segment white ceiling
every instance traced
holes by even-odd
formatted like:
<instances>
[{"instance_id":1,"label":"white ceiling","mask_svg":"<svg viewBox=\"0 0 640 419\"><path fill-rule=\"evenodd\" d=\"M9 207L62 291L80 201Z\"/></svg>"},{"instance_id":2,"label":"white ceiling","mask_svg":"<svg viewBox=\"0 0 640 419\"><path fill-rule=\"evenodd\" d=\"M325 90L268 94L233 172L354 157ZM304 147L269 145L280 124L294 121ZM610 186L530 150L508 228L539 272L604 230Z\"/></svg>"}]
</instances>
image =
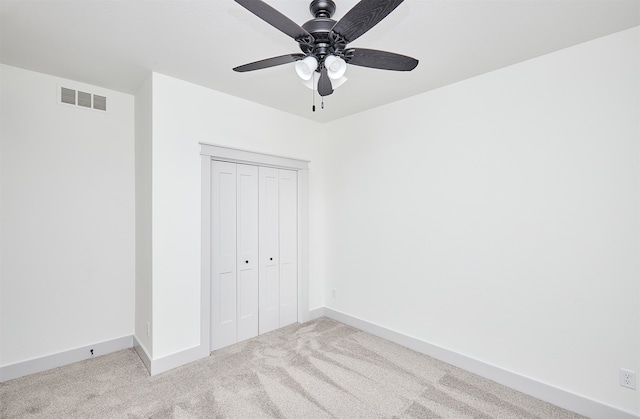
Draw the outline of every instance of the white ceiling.
<instances>
[{"instance_id":1,"label":"white ceiling","mask_svg":"<svg viewBox=\"0 0 640 419\"><path fill-rule=\"evenodd\" d=\"M349 46L385 50L411 56L421 61L413 72L395 72L349 66L346 75L350 80L325 99L325 109L311 113L312 92L301 84L291 64L245 73L233 72L232 67L270 57L300 52L296 43L231 0L43 0L0 0L0 58L2 63L133 94L152 70L320 122L325 122L398 100L640 24L640 0L407 0L378 25ZM269 4L301 25L312 17L308 11L309 0L265 0ZM358 0L336 0L337 10L334 19L339 20Z\"/></svg>"}]
</instances>

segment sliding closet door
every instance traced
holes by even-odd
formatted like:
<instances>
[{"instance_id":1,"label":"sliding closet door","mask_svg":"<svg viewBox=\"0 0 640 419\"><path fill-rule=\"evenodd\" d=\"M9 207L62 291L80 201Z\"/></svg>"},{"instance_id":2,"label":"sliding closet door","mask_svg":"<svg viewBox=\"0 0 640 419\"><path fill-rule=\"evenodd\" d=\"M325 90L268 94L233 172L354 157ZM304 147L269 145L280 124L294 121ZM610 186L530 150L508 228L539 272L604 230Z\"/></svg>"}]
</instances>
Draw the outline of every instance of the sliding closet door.
<instances>
[{"instance_id":1,"label":"sliding closet door","mask_svg":"<svg viewBox=\"0 0 640 419\"><path fill-rule=\"evenodd\" d=\"M279 174L279 257L280 288L279 292L280 304L280 315L279 328L297 322L297 316L297 202L297 171L280 169Z\"/></svg>"},{"instance_id":2,"label":"sliding closet door","mask_svg":"<svg viewBox=\"0 0 640 419\"><path fill-rule=\"evenodd\" d=\"M237 306L237 340L240 341L257 336L259 331L258 315L258 277L259 271L258 264L258 166L237 164L237 171Z\"/></svg>"},{"instance_id":3,"label":"sliding closet door","mask_svg":"<svg viewBox=\"0 0 640 419\"><path fill-rule=\"evenodd\" d=\"M259 167L259 252L260 256L259 273L259 334L265 333L278 328L280 323L279 266L279 231L278 196L279 176L278 169Z\"/></svg>"},{"instance_id":4,"label":"sliding closet door","mask_svg":"<svg viewBox=\"0 0 640 419\"><path fill-rule=\"evenodd\" d=\"M236 291L237 261L236 254L237 250L236 237L236 164L212 161L211 181L212 189L211 199L212 219L212 263L211 270L212 274L211 329L211 341L212 351L237 342L237 298Z\"/></svg>"}]
</instances>

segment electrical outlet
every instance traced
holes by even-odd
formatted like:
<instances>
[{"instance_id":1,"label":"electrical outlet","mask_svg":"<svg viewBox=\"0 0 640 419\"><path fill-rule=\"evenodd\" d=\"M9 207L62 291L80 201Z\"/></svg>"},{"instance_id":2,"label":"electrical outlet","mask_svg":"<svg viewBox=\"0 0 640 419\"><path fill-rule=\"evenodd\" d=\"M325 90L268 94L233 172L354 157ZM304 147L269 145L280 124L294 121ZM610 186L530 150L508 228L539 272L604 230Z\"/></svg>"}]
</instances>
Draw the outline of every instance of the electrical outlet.
<instances>
[{"instance_id":1,"label":"electrical outlet","mask_svg":"<svg viewBox=\"0 0 640 419\"><path fill-rule=\"evenodd\" d=\"M628 370L621 368L620 370L620 374L619 378L621 386L629 388L635 390L636 388L636 372L634 371Z\"/></svg>"},{"instance_id":2,"label":"electrical outlet","mask_svg":"<svg viewBox=\"0 0 640 419\"><path fill-rule=\"evenodd\" d=\"M332 289L332 298L334 298L335 300L336 296L336 289Z\"/></svg>"},{"instance_id":3,"label":"electrical outlet","mask_svg":"<svg viewBox=\"0 0 640 419\"><path fill-rule=\"evenodd\" d=\"M150 323L148 322L146 322L147 330L147 337L150 337L151 333Z\"/></svg>"}]
</instances>

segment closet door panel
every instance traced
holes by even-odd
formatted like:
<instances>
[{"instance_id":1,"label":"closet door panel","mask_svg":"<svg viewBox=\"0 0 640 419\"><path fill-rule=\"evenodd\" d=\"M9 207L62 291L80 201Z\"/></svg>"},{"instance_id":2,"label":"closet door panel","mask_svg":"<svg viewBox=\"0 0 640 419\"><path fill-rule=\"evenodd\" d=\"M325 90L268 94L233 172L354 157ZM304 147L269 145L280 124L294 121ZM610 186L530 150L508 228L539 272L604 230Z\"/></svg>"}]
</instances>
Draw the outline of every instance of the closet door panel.
<instances>
[{"instance_id":1,"label":"closet door panel","mask_svg":"<svg viewBox=\"0 0 640 419\"><path fill-rule=\"evenodd\" d=\"M297 322L297 316L297 194L297 171L280 169L279 174L279 247L280 255L279 262L280 284L279 294L280 306L280 319L279 326L281 327Z\"/></svg>"},{"instance_id":2,"label":"closet door panel","mask_svg":"<svg viewBox=\"0 0 640 419\"><path fill-rule=\"evenodd\" d=\"M279 176L278 169L259 167L259 255L259 334L266 333L279 327L279 281L279 231L278 198Z\"/></svg>"},{"instance_id":3,"label":"closet door panel","mask_svg":"<svg viewBox=\"0 0 640 419\"><path fill-rule=\"evenodd\" d=\"M211 221L212 229L212 264L211 268L212 276L212 292L211 311L212 315L211 330L211 346L213 350L232 344L237 341L236 303L237 299L236 290L237 271L236 254L236 165L231 163L212 161L211 182L212 188L211 201L212 217Z\"/></svg>"},{"instance_id":4,"label":"closet door panel","mask_svg":"<svg viewBox=\"0 0 640 419\"><path fill-rule=\"evenodd\" d=\"M219 297L218 308L219 322L221 329L221 335L227 334L228 338L224 340L230 343L234 343L235 339L235 332L224 330L235 326L236 318L236 302L233 297L236 296L236 276L235 272L224 272L219 275L219 280L217 289Z\"/></svg>"},{"instance_id":5,"label":"closet door panel","mask_svg":"<svg viewBox=\"0 0 640 419\"><path fill-rule=\"evenodd\" d=\"M237 169L237 277L237 319L238 323L237 336L238 342L258 335L259 318L258 313L258 166L244 165L238 164Z\"/></svg>"}]
</instances>

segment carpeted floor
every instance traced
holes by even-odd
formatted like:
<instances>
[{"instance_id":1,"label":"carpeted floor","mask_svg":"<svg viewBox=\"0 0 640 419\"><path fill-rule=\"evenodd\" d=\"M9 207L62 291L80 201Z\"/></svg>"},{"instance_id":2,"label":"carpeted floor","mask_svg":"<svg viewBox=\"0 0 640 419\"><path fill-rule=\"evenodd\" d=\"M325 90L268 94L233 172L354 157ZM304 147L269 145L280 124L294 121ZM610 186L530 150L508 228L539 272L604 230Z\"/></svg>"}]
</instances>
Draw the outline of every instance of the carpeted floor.
<instances>
[{"instance_id":1,"label":"carpeted floor","mask_svg":"<svg viewBox=\"0 0 640 419\"><path fill-rule=\"evenodd\" d=\"M290 326L214 352L211 357L150 377L134 350L129 349L0 384L0 418L11 418L300 418L579 418L579 416L385 340L329 319L322 318L305 324Z\"/></svg>"}]
</instances>

